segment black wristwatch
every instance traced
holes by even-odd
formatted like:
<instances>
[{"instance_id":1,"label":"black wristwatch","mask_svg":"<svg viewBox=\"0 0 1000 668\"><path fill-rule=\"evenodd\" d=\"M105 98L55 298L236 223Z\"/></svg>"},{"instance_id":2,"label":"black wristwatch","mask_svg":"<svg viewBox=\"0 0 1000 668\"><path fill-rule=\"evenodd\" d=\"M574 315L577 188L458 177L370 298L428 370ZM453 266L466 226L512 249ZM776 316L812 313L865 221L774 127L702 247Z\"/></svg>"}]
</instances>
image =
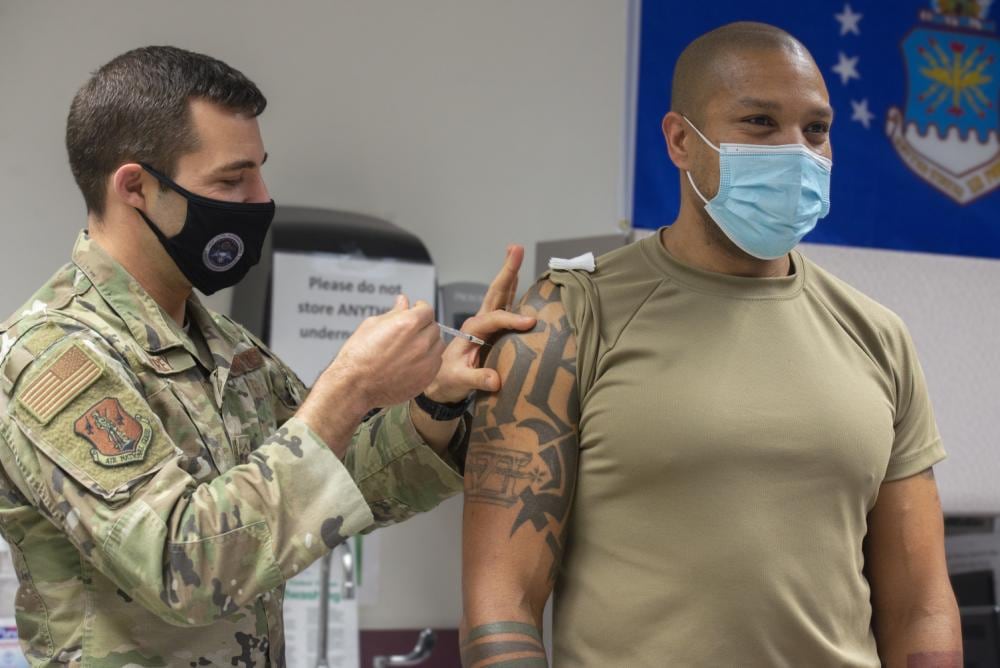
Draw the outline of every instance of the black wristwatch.
<instances>
[{"instance_id":1,"label":"black wristwatch","mask_svg":"<svg viewBox=\"0 0 1000 668\"><path fill-rule=\"evenodd\" d=\"M422 393L414 398L414 400L419 408L429 415L433 420L440 421L450 421L458 418L465 414L471 405L475 397L475 391L464 400L456 403L441 403L433 400Z\"/></svg>"}]
</instances>

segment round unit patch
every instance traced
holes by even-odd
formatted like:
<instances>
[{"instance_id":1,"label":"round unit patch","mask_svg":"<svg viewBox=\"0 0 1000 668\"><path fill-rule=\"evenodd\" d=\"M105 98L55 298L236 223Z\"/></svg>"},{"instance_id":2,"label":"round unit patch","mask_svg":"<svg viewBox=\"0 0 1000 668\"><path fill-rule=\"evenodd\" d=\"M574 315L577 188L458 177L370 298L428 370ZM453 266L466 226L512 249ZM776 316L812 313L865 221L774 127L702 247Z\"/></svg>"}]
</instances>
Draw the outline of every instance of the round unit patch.
<instances>
[{"instance_id":1,"label":"round unit patch","mask_svg":"<svg viewBox=\"0 0 1000 668\"><path fill-rule=\"evenodd\" d=\"M216 272L224 272L235 266L244 254L244 243L240 237L231 233L224 233L216 236L206 244L203 254L203 263L209 269Z\"/></svg>"}]
</instances>

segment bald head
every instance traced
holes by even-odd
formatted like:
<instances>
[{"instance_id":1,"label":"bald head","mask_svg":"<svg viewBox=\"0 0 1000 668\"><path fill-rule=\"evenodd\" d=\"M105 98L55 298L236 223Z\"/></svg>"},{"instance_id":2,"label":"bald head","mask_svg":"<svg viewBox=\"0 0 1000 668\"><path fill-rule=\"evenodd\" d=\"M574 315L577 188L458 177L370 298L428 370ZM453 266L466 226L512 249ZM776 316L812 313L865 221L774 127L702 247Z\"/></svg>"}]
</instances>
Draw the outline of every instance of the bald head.
<instances>
[{"instance_id":1,"label":"bald head","mask_svg":"<svg viewBox=\"0 0 1000 668\"><path fill-rule=\"evenodd\" d=\"M671 94L671 109L686 116L696 123L701 122L701 114L712 94L728 87L732 78L740 69L738 65L744 62L755 53L782 50L792 55L812 62L812 58L805 46L786 31L768 24L753 22L736 22L721 27L704 34L689 44L678 58L674 71Z\"/></svg>"}]
</instances>

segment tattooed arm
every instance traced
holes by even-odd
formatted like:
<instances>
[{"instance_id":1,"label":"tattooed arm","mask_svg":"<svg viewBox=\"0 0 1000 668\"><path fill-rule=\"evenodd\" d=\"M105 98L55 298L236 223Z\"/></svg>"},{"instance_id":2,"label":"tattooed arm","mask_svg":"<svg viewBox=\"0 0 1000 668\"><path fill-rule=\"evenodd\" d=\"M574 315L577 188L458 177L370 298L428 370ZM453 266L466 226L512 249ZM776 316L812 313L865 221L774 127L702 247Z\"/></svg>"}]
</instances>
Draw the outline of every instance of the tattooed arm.
<instances>
[{"instance_id":1,"label":"tattooed arm","mask_svg":"<svg viewBox=\"0 0 1000 668\"><path fill-rule=\"evenodd\" d=\"M545 280L532 288L521 302L520 312L537 318L538 324L532 332L509 334L497 342L487 364L497 370L503 382L499 393L482 398L477 407L466 464L463 542L463 591L462 660L464 668L484 668L502 663L505 667L528 668L547 666L541 638L542 610L554 583L566 537L565 531L577 473L579 404L576 385L576 342L555 285Z\"/></svg>"},{"instance_id":2,"label":"tattooed arm","mask_svg":"<svg viewBox=\"0 0 1000 668\"><path fill-rule=\"evenodd\" d=\"M958 610L947 573L944 550L942 514L932 468L908 478L882 484L876 504L869 516L869 529L866 541L866 571L871 584L875 635L883 665L892 668L960 668L962 664L962 642Z\"/></svg>"}]
</instances>

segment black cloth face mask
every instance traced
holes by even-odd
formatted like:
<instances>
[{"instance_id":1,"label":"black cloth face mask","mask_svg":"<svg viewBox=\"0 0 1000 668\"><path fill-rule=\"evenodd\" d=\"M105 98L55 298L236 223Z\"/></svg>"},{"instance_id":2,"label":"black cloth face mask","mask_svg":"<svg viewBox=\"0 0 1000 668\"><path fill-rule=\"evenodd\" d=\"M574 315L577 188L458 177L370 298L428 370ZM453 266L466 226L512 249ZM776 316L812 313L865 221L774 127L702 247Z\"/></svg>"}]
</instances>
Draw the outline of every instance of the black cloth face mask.
<instances>
[{"instance_id":1,"label":"black cloth face mask","mask_svg":"<svg viewBox=\"0 0 1000 668\"><path fill-rule=\"evenodd\" d=\"M142 210L136 209L179 269L195 288L207 295L237 284L260 259L266 235L275 213L275 201L263 203L235 203L203 197L190 192L147 164L139 163L149 174L187 200L187 215L181 231L173 237L166 237Z\"/></svg>"}]
</instances>

